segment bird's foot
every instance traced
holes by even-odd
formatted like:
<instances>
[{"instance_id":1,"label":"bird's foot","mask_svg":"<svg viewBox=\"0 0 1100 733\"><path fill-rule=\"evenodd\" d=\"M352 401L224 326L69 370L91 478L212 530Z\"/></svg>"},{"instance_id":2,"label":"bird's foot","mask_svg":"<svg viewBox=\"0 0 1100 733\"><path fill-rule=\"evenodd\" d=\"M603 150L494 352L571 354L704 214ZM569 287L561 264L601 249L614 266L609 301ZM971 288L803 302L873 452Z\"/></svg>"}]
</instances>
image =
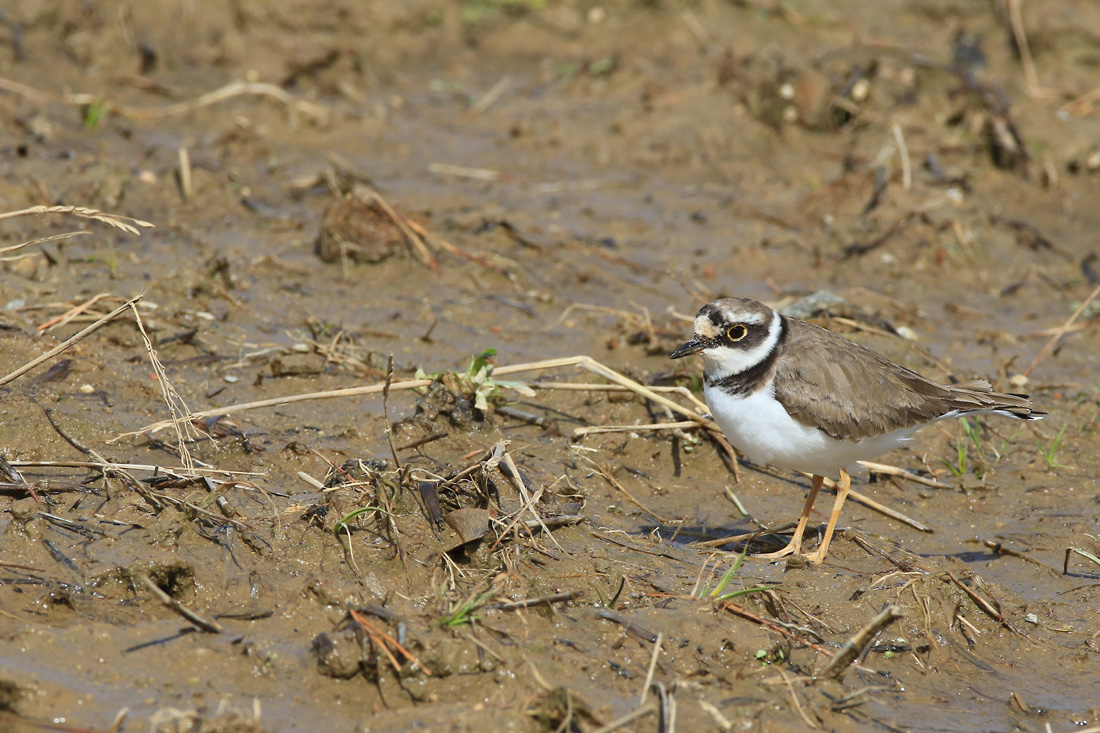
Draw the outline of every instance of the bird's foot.
<instances>
[{"instance_id":1,"label":"bird's foot","mask_svg":"<svg viewBox=\"0 0 1100 733\"><path fill-rule=\"evenodd\" d=\"M821 564L825 558L827 548L822 547L815 551L810 553L805 553L802 555L806 561L813 565Z\"/></svg>"},{"instance_id":2,"label":"bird's foot","mask_svg":"<svg viewBox=\"0 0 1100 733\"><path fill-rule=\"evenodd\" d=\"M801 546L801 542L792 540L788 545L777 551L769 553L752 554L754 558L770 560L779 559L792 555L802 554Z\"/></svg>"}]
</instances>

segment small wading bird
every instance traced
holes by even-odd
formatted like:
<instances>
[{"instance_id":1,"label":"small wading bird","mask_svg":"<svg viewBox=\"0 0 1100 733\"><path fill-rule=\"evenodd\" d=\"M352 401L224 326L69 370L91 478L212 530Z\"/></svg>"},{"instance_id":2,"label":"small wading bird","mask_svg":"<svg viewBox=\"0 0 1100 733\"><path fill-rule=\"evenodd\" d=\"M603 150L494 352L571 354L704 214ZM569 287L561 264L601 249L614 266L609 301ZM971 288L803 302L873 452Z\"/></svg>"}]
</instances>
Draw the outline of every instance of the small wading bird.
<instances>
[{"instance_id":1,"label":"small wading bird","mask_svg":"<svg viewBox=\"0 0 1100 733\"><path fill-rule=\"evenodd\" d=\"M704 363L705 399L713 417L731 443L754 463L812 474L811 488L790 543L779 551L757 557L775 558L802 553L801 543L807 520L825 476L839 476L836 499L818 550L804 555L814 564L823 561L850 485L849 468L902 445L915 431L935 421L963 415L992 413L1023 420L1041 419L1044 413L1034 409L1027 395L995 393L988 382L979 380L957 385L942 385L830 331L780 314L764 304L750 299L724 298L705 305L694 320L694 337L671 353L673 359L701 353Z\"/></svg>"}]
</instances>

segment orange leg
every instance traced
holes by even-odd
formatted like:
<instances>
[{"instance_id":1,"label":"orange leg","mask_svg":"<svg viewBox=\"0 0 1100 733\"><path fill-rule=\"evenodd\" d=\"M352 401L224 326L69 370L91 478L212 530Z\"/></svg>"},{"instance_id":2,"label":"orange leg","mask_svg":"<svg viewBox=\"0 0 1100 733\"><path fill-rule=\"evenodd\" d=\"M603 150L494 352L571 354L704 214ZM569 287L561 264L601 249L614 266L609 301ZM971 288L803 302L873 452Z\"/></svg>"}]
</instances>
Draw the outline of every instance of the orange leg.
<instances>
[{"instance_id":1,"label":"orange leg","mask_svg":"<svg viewBox=\"0 0 1100 733\"><path fill-rule=\"evenodd\" d=\"M811 511L816 498L823 483L824 477L813 474L811 488L794 533L789 544L782 549L775 552L755 555L753 557L768 559L776 559L795 554L802 554L801 545L802 537ZM832 523L829 527L831 533ZM836 511L840 511L838 505Z\"/></svg>"},{"instance_id":2,"label":"orange leg","mask_svg":"<svg viewBox=\"0 0 1100 733\"><path fill-rule=\"evenodd\" d=\"M842 468L839 476L840 479L836 489L837 494L833 508L827 524L823 539L818 549L814 552L806 555L807 561L816 564L824 560L836 525L842 508L850 489L850 475ZM815 476L815 480L819 478Z\"/></svg>"}]
</instances>

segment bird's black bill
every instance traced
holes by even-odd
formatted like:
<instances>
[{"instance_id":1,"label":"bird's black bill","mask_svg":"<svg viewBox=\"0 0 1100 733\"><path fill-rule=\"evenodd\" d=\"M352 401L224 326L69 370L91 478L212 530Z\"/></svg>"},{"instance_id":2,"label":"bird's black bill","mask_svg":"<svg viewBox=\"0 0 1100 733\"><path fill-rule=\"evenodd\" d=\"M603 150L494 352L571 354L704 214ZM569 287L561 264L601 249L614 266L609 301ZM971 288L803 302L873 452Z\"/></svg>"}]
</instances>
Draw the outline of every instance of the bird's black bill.
<instances>
[{"instance_id":1,"label":"bird's black bill","mask_svg":"<svg viewBox=\"0 0 1100 733\"><path fill-rule=\"evenodd\" d=\"M703 350L705 346L697 336L682 345L672 352L669 358L674 359L678 359L690 355L695 354Z\"/></svg>"}]
</instances>

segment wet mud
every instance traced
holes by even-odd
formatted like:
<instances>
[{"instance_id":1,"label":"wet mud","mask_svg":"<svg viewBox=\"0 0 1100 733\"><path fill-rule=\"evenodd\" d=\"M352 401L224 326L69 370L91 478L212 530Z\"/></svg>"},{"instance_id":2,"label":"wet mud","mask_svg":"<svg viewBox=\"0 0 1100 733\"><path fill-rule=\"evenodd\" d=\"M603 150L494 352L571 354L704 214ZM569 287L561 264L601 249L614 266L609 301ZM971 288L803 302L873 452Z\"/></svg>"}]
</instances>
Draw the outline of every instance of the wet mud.
<instances>
[{"instance_id":1,"label":"wet mud","mask_svg":"<svg viewBox=\"0 0 1100 733\"><path fill-rule=\"evenodd\" d=\"M11 2L0 18L0 210L64 207L1 219L0 375L12 373L140 294L135 306L0 389L0 725L5 730L307 731L312 730L1100 730L1100 506L1097 366L1100 101L1095 92L1100 8L1089 2L507 2ZM1045 421L941 421L881 460L901 471L856 475L853 489L904 516L902 520L850 499L825 563L738 558L780 546L806 495L809 479L734 459L712 433L684 416L636 385L696 411L701 364L666 358L689 335L694 311L718 295L750 296L797 312L939 380L987 378L1000 390L1030 392ZM844 646L886 609L900 616L847 653Z\"/></svg>"}]
</instances>

